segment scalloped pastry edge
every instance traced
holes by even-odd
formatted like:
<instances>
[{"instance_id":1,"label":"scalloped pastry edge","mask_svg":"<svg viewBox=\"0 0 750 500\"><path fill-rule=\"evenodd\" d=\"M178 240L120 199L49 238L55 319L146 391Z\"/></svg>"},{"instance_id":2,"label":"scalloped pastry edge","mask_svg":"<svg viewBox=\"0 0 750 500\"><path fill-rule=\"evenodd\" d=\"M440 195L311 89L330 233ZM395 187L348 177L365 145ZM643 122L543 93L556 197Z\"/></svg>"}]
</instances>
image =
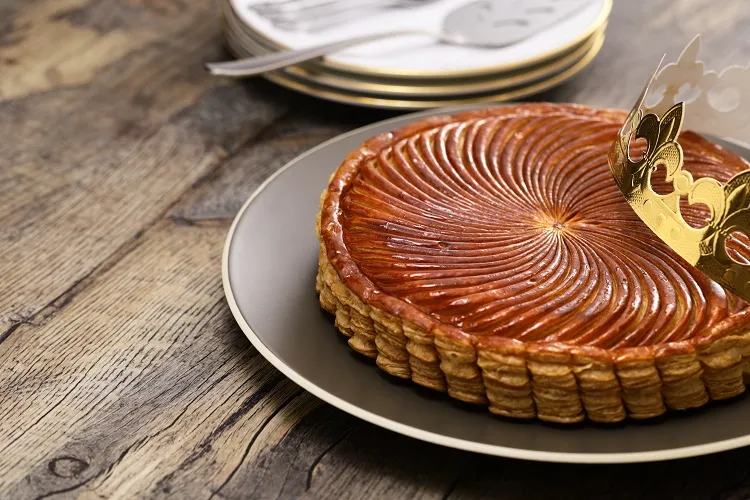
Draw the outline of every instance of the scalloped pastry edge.
<instances>
[{"instance_id":1,"label":"scalloped pastry edge","mask_svg":"<svg viewBox=\"0 0 750 500\"><path fill-rule=\"evenodd\" d=\"M439 332L426 332L410 322L367 304L344 284L329 260L321 234L321 216L319 212L316 225L320 245L316 285L321 307L334 315L336 328L347 337L349 346L358 353L374 359L378 367L389 374L438 391L444 391L457 400L487 406L490 412L505 417L523 419L539 418L544 421L559 423L576 423L587 419L600 423L616 423L629 418L644 419L660 416L670 409L681 410L703 406L711 400L722 400L741 395L750 379L750 332L722 337L708 345L696 347L696 352L637 359L619 359L610 362L583 354L539 351L524 345L482 347L458 341ZM328 192L324 191L321 200L321 208Z\"/></svg>"}]
</instances>

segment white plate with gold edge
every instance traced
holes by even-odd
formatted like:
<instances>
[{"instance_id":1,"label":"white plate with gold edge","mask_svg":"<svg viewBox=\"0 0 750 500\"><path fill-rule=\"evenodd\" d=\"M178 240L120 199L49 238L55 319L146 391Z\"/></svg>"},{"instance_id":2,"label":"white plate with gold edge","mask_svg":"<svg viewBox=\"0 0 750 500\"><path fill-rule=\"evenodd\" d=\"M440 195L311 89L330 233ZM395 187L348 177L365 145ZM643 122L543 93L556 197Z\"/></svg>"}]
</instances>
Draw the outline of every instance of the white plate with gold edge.
<instances>
[{"instance_id":1,"label":"white plate with gold edge","mask_svg":"<svg viewBox=\"0 0 750 500\"><path fill-rule=\"evenodd\" d=\"M298 81L306 81L319 86L355 93L375 94L390 98L444 99L449 96L463 97L474 94L499 91L530 84L550 78L572 66L586 56L606 29L606 24L571 51L543 63L520 70L474 77L439 80L394 80L381 77L367 77L354 75L328 69L318 65L292 66L278 72ZM253 38L238 19L227 1L224 11L224 28L236 41L232 44L243 49L234 51L242 57L248 57L276 52Z\"/></svg>"},{"instance_id":2,"label":"white plate with gold edge","mask_svg":"<svg viewBox=\"0 0 750 500\"><path fill-rule=\"evenodd\" d=\"M389 376L376 367L375 362L352 351L334 326L332 317L321 310L315 288L319 244L314 229L320 194L332 173L347 154L370 137L397 128L422 117L478 107L474 106L417 113L373 124L332 139L294 159L265 182L244 204L229 230L223 254L222 273L224 289L232 313L249 340L270 363L303 388L337 408L376 425L421 440L478 453L540 461L578 463L619 463L667 460L708 454L750 445L750 397L741 397L686 412L668 412L664 417L641 422L631 421L611 425L581 424L565 426L505 419L491 415L486 409L460 403L440 393ZM750 150L718 141L749 160Z\"/></svg>"},{"instance_id":3,"label":"white plate with gold edge","mask_svg":"<svg viewBox=\"0 0 750 500\"><path fill-rule=\"evenodd\" d=\"M476 94L461 98L449 97L445 99L418 99L407 96L392 98L371 94L348 92L299 79L283 72L269 72L262 75L267 79L277 84L304 94L335 102L377 108L399 110L417 110L448 106L456 106L472 104L493 103L505 102L525 98L552 88L558 86L574 76L590 64L598 53L604 41L603 33L595 42L587 54L572 66L561 72L549 78L527 85L501 91L484 94ZM231 33L227 33L226 40L229 50L237 57L245 57L243 49L233 37Z\"/></svg>"},{"instance_id":4,"label":"white plate with gold edge","mask_svg":"<svg viewBox=\"0 0 750 500\"><path fill-rule=\"evenodd\" d=\"M325 75L340 78L344 82L370 82L384 84L390 87L394 86L422 88L430 89L443 87L447 89L456 88L457 84L464 85L471 85L476 83L495 82L502 78L513 78L519 75L540 71L535 77L542 77L541 70L553 65L560 65L559 60L564 59L570 61L572 52L580 52L583 46L590 46L596 38L606 30L607 24L607 18L602 25L579 43L567 50L556 53L553 57L534 61L530 64L517 67L500 68L495 72L490 72L475 74L458 75L454 76L450 75L426 77L404 75L380 74L360 74L325 64L325 59L316 59L297 66L290 66L284 69L294 76L302 73L293 71L299 68L304 69L307 74ZM233 17L236 34L241 35L241 41L246 42L249 55L256 55L274 53L280 50L276 47L271 45L251 29L242 23L231 8L231 0L225 0L225 16Z\"/></svg>"},{"instance_id":5,"label":"white plate with gold edge","mask_svg":"<svg viewBox=\"0 0 750 500\"><path fill-rule=\"evenodd\" d=\"M398 37L355 47L328 56L320 63L329 68L362 75L377 75L395 78L429 78L439 79L480 75L515 70L545 61L570 51L604 25L612 8L612 0L591 0L590 4L575 14L531 37L507 47L491 49L440 44L426 37ZM340 23L325 31L312 34L289 32L278 29L250 9L255 0L230 0L233 9L242 21L265 45L281 50L303 48L356 35L371 34L395 30L420 29L437 32L444 15L453 9L465 4L467 0L438 0L418 9L391 9L368 14L361 21Z\"/></svg>"},{"instance_id":6,"label":"white plate with gold edge","mask_svg":"<svg viewBox=\"0 0 750 500\"><path fill-rule=\"evenodd\" d=\"M550 77L573 65L588 53L606 27L605 26L572 51L550 61L524 70L470 78L446 80L398 80L396 84L390 79L379 77L358 77L308 64L303 67L291 66L280 72L299 80L305 80L319 85L352 92L363 92L388 96L429 97L458 96L506 89L527 84ZM242 58L274 52L249 36L237 22L233 13L228 9L226 13L225 30L229 30L237 41L234 46L242 47Z\"/></svg>"},{"instance_id":7,"label":"white plate with gold edge","mask_svg":"<svg viewBox=\"0 0 750 500\"><path fill-rule=\"evenodd\" d=\"M426 85L419 83L413 85L381 83L377 81L355 80L329 73L322 73L309 70L303 67L290 67L275 73L301 83L309 83L312 87L329 88L335 92L342 91L358 95L382 96L388 99L444 100L454 98L463 98L527 86L550 79L570 68L592 53L595 46L601 43L602 32L596 32L592 38L571 54L553 62L552 64L535 68L529 71L506 76L461 82L455 79L451 85ZM227 35L234 38L231 45L237 57L249 57L255 54L244 40L238 40L235 32Z\"/></svg>"}]
</instances>

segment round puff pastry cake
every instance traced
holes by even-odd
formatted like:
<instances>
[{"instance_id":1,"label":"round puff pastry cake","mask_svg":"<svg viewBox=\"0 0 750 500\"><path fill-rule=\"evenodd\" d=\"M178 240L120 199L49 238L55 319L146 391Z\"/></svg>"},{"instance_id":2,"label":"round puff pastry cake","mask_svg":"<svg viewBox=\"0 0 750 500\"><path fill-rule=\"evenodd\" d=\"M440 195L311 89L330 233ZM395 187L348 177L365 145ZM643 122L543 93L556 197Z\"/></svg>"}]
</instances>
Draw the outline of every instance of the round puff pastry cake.
<instances>
[{"instance_id":1,"label":"round puff pastry cake","mask_svg":"<svg viewBox=\"0 0 750 500\"><path fill-rule=\"evenodd\" d=\"M607 166L607 153L627 113L569 105L534 103L496 108L422 120L394 132L375 137L350 154L334 174L322 197L318 225L320 248L317 286L322 307L334 314L337 326L353 349L376 360L379 367L389 373L450 394L459 400L485 405L496 415L567 423L583 421L618 422L629 416L639 419L660 415L668 408L685 409L743 393L745 372L750 374L750 311L745 304L683 261L641 222L620 193ZM681 134L686 168L696 177L710 176L723 182L749 166L740 157L691 132ZM685 204L681 209L686 222L699 227L706 218L698 208ZM733 250L737 259L750 255L748 243L738 242Z\"/></svg>"}]
</instances>

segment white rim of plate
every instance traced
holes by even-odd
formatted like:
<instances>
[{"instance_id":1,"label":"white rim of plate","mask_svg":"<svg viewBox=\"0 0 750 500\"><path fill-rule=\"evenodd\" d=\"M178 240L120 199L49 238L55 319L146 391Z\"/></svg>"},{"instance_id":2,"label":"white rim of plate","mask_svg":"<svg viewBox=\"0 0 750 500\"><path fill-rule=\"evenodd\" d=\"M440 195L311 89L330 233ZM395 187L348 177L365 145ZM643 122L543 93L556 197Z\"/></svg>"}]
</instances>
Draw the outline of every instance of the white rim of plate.
<instances>
[{"instance_id":1,"label":"white rim of plate","mask_svg":"<svg viewBox=\"0 0 750 500\"><path fill-rule=\"evenodd\" d=\"M295 383L318 398L349 414L378 426L412 438L452 448L494 456L543 462L589 464L612 464L654 462L686 458L716 453L750 445L750 434L743 436L705 444L658 451L620 453L573 453L527 450L475 442L446 436L394 421L354 405L330 393L306 379L271 352L254 332L242 314L231 289L228 260L230 249L236 228L244 213L259 194L280 175L304 158L343 138L364 132L377 126L403 121L405 117L416 118L435 115L435 110L428 110L385 120L361 127L328 140L295 157L264 181L250 196L236 215L226 237L222 255L222 281L226 299L234 317L243 332L266 360ZM476 106L444 108L446 114L481 107Z\"/></svg>"},{"instance_id":2,"label":"white rim of plate","mask_svg":"<svg viewBox=\"0 0 750 500\"><path fill-rule=\"evenodd\" d=\"M497 65L481 66L475 68L437 71L427 70L415 70L365 66L360 64L334 61L329 58L324 58L320 61L320 65L339 71L365 75L384 76L394 78L404 77L413 78L438 79L488 74L520 69L549 60L571 49L589 37L598 29L606 23L613 8L613 0L602 0L602 7L593 23L564 46L557 47L516 62ZM276 47L280 50L290 50L290 47L271 38L259 30L253 27L246 11L241 7L240 0L224 0L229 8L233 10L239 20L266 42Z\"/></svg>"},{"instance_id":3,"label":"white rim of plate","mask_svg":"<svg viewBox=\"0 0 750 500\"><path fill-rule=\"evenodd\" d=\"M330 89L335 92L361 93L386 99L403 100L445 100L447 95L453 99L461 99L472 95L491 92L498 92L531 85L553 77L578 63L582 59L588 56L594 46L605 36L606 23L588 38L569 52L559 55L547 62L517 71L505 77L498 73L494 78L487 78L486 74L480 84L484 87L477 90L463 90L478 84L471 81L466 85L461 83L441 84L447 91L432 90L433 86L429 84L419 85L395 81L390 84L379 81L352 78L352 76L337 72L331 73L324 68L310 70L304 67L292 66L276 72L293 80L310 82L310 84ZM273 53L262 47L260 43L241 31L235 23L240 22L230 5L225 5L223 16L223 29L225 40L232 39L237 42L229 42L232 47L235 43L242 49L242 53L235 48L231 50L237 58L252 57ZM418 89L432 89L426 93ZM397 88L410 90L392 90Z\"/></svg>"}]
</instances>

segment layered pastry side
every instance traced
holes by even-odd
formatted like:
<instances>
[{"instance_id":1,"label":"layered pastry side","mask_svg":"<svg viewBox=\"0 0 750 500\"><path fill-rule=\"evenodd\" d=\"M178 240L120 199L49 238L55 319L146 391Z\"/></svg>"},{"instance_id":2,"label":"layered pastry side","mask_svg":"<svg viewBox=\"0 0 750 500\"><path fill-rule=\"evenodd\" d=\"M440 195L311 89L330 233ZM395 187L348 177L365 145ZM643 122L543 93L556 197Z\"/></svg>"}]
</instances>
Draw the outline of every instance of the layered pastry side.
<instances>
[{"instance_id":1,"label":"layered pastry side","mask_svg":"<svg viewBox=\"0 0 750 500\"><path fill-rule=\"evenodd\" d=\"M678 257L639 220L617 188L607 164L607 153L627 113L569 105L532 103L425 119L394 132L372 138L347 157L322 195L318 226L320 246L317 286L322 307L335 315L335 323L353 349L374 359L382 370L465 401L488 406L493 414L566 423L583 421L612 422L658 416L668 408L685 409L742 394L750 368L750 308ZM750 166L739 156L693 133L683 132L679 140L684 152L685 166L696 178L710 176L722 182ZM682 217L695 228L705 224L705 213L682 200ZM739 261L750 255L748 239L740 240L730 250ZM655 191L669 193L668 183L654 181Z\"/></svg>"}]
</instances>

